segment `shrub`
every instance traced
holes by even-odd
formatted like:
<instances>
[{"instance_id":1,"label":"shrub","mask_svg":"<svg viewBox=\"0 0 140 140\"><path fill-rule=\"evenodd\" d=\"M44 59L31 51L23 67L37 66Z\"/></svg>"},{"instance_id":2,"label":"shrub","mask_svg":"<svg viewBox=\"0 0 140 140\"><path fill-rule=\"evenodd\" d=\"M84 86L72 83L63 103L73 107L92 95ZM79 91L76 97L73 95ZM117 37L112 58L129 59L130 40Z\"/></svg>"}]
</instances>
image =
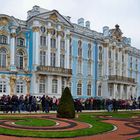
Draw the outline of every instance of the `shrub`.
<instances>
[{"instance_id":1,"label":"shrub","mask_svg":"<svg viewBox=\"0 0 140 140\"><path fill-rule=\"evenodd\" d=\"M75 117L75 113L74 102L70 91L68 87L66 87L63 92L61 97L60 102L58 106L57 115L57 117L62 118L74 118Z\"/></svg>"}]
</instances>

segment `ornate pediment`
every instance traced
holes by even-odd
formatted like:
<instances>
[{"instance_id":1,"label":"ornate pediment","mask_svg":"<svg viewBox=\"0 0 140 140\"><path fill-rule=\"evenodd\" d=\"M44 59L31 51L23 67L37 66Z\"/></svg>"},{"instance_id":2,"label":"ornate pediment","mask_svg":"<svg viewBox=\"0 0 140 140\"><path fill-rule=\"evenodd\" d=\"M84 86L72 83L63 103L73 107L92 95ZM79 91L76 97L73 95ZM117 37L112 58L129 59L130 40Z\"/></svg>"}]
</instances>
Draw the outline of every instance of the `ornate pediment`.
<instances>
[{"instance_id":1,"label":"ornate pediment","mask_svg":"<svg viewBox=\"0 0 140 140\"><path fill-rule=\"evenodd\" d=\"M64 16L59 13L58 11L54 10L51 11L43 13L40 14L35 17L39 17L46 20L50 20L54 22L64 24L65 26L69 26L69 27L73 28L73 26L71 22Z\"/></svg>"},{"instance_id":2,"label":"ornate pediment","mask_svg":"<svg viewBox=\"0 0 140 140\"><path fill-rule=\"evenodd\" d=\"M120 42L121 40L122 42L122 34L123 34L121 30L120 29L118 24L116 24L115 27L115 29L111 29L110 32L110 36Z\"/></svg>"}]
</instances>

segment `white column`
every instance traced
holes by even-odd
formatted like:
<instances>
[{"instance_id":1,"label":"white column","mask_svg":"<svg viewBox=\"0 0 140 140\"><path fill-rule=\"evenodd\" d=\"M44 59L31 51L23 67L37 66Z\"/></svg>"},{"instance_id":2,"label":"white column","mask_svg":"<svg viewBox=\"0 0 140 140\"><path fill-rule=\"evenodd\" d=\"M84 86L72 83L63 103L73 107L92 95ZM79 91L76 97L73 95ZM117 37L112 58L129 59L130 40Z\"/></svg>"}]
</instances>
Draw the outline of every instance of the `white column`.
<instances>
[{"instance_id":1,"label":"white column","mask_svg":"<svg viewBox=\"0 0 140 140\"><path fill-rule=\"evenodd\" d=\"M109 69L108 64L109 60L108 62L109 58L108 60L108 46L106 47L104 47L104 58L103 62L104 60L103 71L104 71L103 74L104 76L108 76L109 74L108 73Z\"/></svg>"},{"instance_id":2,"label":"white column","mask_svg":"<svg viewBox=\"0 0 140 140\"><path fill-rule=\"evenodd\" d=\"M48 76L48 83L47 87L48 89L48 93L46 93L50 96L52 96L52 76Z\"/></svg>"},{"instance_id":3,"label":"white column","mask_svg":"<svg viewBox=\"0 0 140 140\"><path fill-rule=\"evenodd\" d=\"M10 67L11 71L16 71L15 60L15 50L16 44L15 43L16 31L16 27L11 27L11 33L10 46L10 50L11 54L10 59Z\"/></svg>"},{"instance_id":4,"label":"white column","mask_svg":"<svg viewBox=\"0 0 140 140\"><path fill-rule=\"evenodd\" d=\"M36 74L34 72L31 79L31 90L30 90L32 95L36 94L36 96L39 92L38 90L39 84L39 79L38 79Z\"/></svg>"},{"instance_id":5,"label":"white column","mask_svg":"<svg viewBox=\"0 0 140 140\"><path fill-rule=\"evenodd\" d=\"M136 96L136 87L134 87L136 86L132 87L132 97L135 98Z\"/></svg>"},{"instance_id":6,"label":"white column","mask_svg":"<svg viewBox=\"0 0 140 140\"><path fill-rule=\"evenodd\" d=\"M116 66L115 68L116 64L116 59L115 55L117 55L115 53L116 51L114 47L113 52L113 75L116 75Z\"/></svg>"},{"instance_id":7,"label":"white column","mask_svg":"<svg viewBox=\"0 0 140 140\"><path fill-rule=\"evenodd\" d=\"M48 50L47 55L48 53L47 57L48 55L48 60L47 63L49 67L51 63L50 62L51 60L50 59L51 47L51 35L48 31L48 42L47 40L48 44Z\"/></svg>"},{"instance_id":8,"label":"white column","mask_svg":"<svg viewBox=\"0 0 140 140\"><path fill-rule=\"evenodd\" d=\"M126 63L126 69L125 76L128 77L128 53L129 52L125 51L125 60L124 60Z\"/></svg>"},{"instance_id":9,"label":"white column","mask_svg":"<svg viewBox=\"0 0 140 140\"><path fill-rule=\"evenodd\" d=\"M120 47L119 53L118 57L119 55L119 61L120 65L119 70L119 76L122 76L122 52Z\"/></svg>"},{"instance_id":10,"label":"white column","mask_svg":"<svg viewBox=\"0 0 140 140\"><path fill-rule=\"evenodd\" d=\"M57 48L57 67L60 67L60 47L61 37L62 36L58 35L57 44L58 45Z\"/></svg>"},{"instance_id":11,"label":"white column","mask_svg":"<svg viewBox=\"0 0 140 140\"><path fill-rule=\"evenodd\" d=\"M36 66L40 65L39 64L39 56L40 52L39 47L39 28L40 27L37 26L33 27L33 63L36 69Z\"/></svg>"},{"instance_id":12,"label":"white column","mask_svg":"<svg viewBox=\"0 0 140 140\"><path fill-rule=\"evenodd\" d=\"M66 66L65 66L68 70L70 66L69 61L69 55L70 41L70 37L71 36L67 35L66 42L66 60L65 58L66 62Z\"/></svg>"},{"instance_id":13,"label":"white column","mask_svg":"<svg viewBox=\"0 0 140 140\"><path fill-rule=\"evenodd\" d=\"M114 88L113 91L114 89L113 95L114 100L116 98L117 86L118 85L114 84Z\"/></svg>"},{"instance_id":14,"label":"white column","mask_svg":"<svg viewBox=\"0 0 140 140\"><path fill-rule=\"evenodd\" d=\"M122 99L123 95L124 91L123 93L123 85L120 85L120 99Z\"/></svg>"},{"instance_id":15,"label":"white column","mask_svg":"<svg viewBox=\"0 0 140 140\"><path fill-rule=\"evenodd\" d=\"M126 94L125 98L126 96L126 99L130 99L129 95L130 97L130 86L127 86L127 90L125 94Z\"/></svg>"}]
</instances>

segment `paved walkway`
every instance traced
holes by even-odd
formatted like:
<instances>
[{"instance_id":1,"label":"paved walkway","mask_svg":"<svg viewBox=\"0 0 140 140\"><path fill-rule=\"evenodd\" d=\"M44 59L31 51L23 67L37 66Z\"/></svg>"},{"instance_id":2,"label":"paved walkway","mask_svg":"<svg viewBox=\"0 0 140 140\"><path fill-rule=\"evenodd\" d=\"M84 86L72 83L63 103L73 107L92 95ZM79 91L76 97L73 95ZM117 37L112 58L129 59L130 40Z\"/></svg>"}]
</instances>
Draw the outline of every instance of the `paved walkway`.
<instances>
[{"instance_id":1,"label":"paved walkway","mask_svg":"<svg viewBox=\"0 0 140 140\"><path fill-rule=\"evenodd\" d=\"M140 117L136 118L128 119L117 119L109 118L110 117L106 118L107 119L103 121L109 123L116 125L114 126L117 126L117 130L109 132L107 132L105 133L92 136L86 136L82 137L70 138L61 139L62 140L126 140L131 139L135 137L140 137ZM34 138L24 137L20 137L8 136L0 135L0 140L61 140L59 139L55 139L41 138Z\"/></svg>"}]
</instances>

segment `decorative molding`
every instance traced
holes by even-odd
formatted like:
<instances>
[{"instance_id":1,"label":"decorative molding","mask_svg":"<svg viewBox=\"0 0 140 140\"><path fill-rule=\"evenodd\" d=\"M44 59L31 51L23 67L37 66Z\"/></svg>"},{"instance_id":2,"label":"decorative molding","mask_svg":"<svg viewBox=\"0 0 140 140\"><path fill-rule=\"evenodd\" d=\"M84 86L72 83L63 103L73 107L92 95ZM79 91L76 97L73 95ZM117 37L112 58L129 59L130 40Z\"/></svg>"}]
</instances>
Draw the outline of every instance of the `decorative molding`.
<instances>
[{"instance_id":1,"label":"decorative molding","mask_svg":"<svg viewBox=\"0 0 140 140\"><path fill-rule=\"evenodd\" d=\"M55 22L59 21L58 20L58 16L54 13L50 15L49 19L53 20Z\"/></svg>"},{"instance_id":2,"label":"decorative molding","mask_svg":"<svg viewBox=\"0 0 140 140\"><path fill-rule=\"evenodd\" d=\"M0 26L4 26L8 24L9 22L8 18L5 17L1 17L3 18L0 18Z\"/></svg>"},{"instance_id":3,"label":"decorative molding","mask_svg":"<svg viewBox=\"0 0 140 140\"><path fill-rule=\"evenodd\" d=\"M40 28L38 27L33 27L32 30L34 32L39 32L40 30Z\"/></svg>"},{"instance_id":4,"label":"decorative molding","mask_svg":"<svg viewBox=\"0 0 140 140\"><path fill-rule=\"evenodd\" d=\"M15 38L16 37L16 33L12 33L10 34L11 38Z\"/></svg>"},{"instance_id":5,"label":"decorative molding","mask_svg":"<svg viewBox=\"0 0 140 140\"><path fill-rule=\"evenodd\" d=\"M5 35L6 36L10 34L8 32L4 30L0 30L0 35Z\"/></svg>"}]
</instances>

